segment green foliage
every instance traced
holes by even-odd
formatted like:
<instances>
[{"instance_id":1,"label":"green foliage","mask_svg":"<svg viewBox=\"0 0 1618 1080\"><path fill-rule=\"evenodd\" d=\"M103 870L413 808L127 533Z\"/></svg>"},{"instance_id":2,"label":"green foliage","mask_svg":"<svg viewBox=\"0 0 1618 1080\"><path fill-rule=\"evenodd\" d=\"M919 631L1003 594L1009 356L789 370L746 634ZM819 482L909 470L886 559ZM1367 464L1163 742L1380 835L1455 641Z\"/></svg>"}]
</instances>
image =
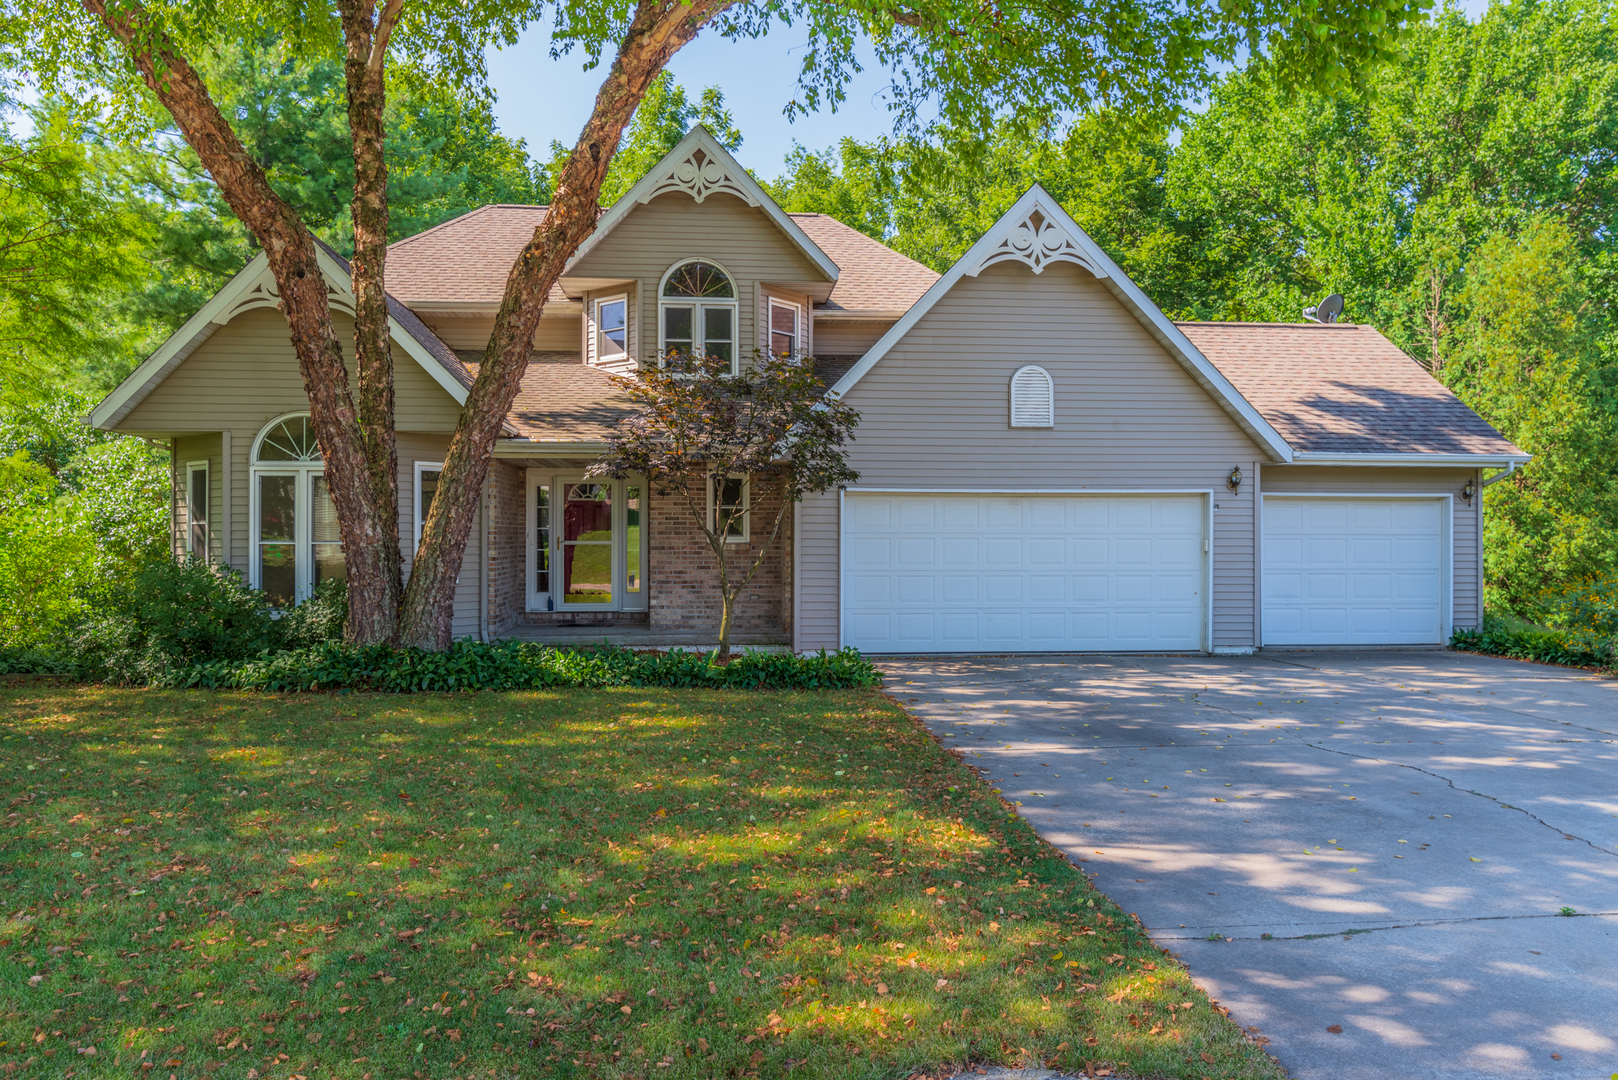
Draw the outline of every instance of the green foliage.
<instances>
[{"instance_id":1,"label":"green foliage","mask_svg":"<svg viewBox=\"0 0 1618 1080\"><path fill-rule=\"evenodd\" d=\"M85 577L90 567L93 547L88 531L74 509L56 495L56 482L47 469L29 460L26 452L0 458L0 644L28 647L54 642L80 612Z\"/></svg>"},{"instance_id":2,"label":"green foliage","mask_svg":"<svg viewBox=\"0 0 1618 1080\"><path fill-rule=\"evenodd\" d=\"M1559 630L1537 626L1518 619L1488 615L1479 629L1455 629L1449 647L1458 650L1566 666L1605 669L1615 666L1615 647L1612 639L1601 641Z\"/></svg>"},{"instance_id":3,"label":"green foliage","mask_svg":"<svg viewBox=\"0 0 1618 1080\"><path fill-rule=\"evenodd\" d=\"M264 168L273 188L294 207L310 229L345 255L352 252L353 153L348 133L342 65L335 59L300 57L286 40L230 44L211 57L203 69L214 96L247 149ZM489 102L482 97L401 79L392 88L385 117L385 150L389 167L389 238L410 236L486 203L538 203L549 197L542 171L529 162L525 145L498 133ZM140 315L173 328L197 309L257 251L257 242L236 218L189 146L172 130L158 134L155 153L131 155L126 166L149 194L142 207L156 234L151 257L155 273L134 305Z\"/></svg>"},{"instance_id":4,"label":"green foliage","mask_svg":"<svg viewBox=\"0 0 1618 1080\"><path fill-rule=\"evenodd\" d=\"M1560 629L1604 638L1618 646L1618 576L1577 583L1546 604L1546 621Z\"/></svg>"},{"instance_id":5,"label":"green foliage","mask_svg":"<svg viewBox=\"0 0 1618 1080\"><path fill-rule=\"evenodd\" d=\"M117 294L139 280L138 242L145 232L111 163L111 155L59 101L47 100L27 110L31 135L19 139L0 123L0 345L9 357L0 390L14 391L71 373L103 352L123 350L126 344L119 321L112 312Z\"/></svg>"},{"instance_id":6,"label":"green foliage","mask_svg":"<svg viewBox=\"0 0 1618 1080\"><path fill-rule=\"evenodd\" d=\"M716 86L704 88L695 102L688 101L686 90L665 70L653 82L621 140L602 185L599 201L602 206L612 205L682 139L694 124L703 124L721 145L734 153L742 145L742 136L724 102L723 92ZM551 161L545 172L551 178L558 177L571 150L558 141L551 144Z\"/></svg>"},{"instance_id":7,"label":"green foliage","mask_svg":"<svg viewBox=\"0 0 1618 1080\"><path fill-rule=\"evenodd\" d=\"M99 595L72 647L80 672L99 681L144 684L173 669L208 661L245 659L279 647L285 639L264 593L246 587L238 574L189 557L183 562L157 561Z\"/></svg>"},{"instance_id":8,"label":"green foliage","mask_svg":"<svg viewBox=\"0 0 1618 1080\"><path fill-rule=\"evenodd\" d=\"M1453 335L1452 358L1442 372L1457 394L1534 458L1523 470L1485 490L1485 598L1489 608L1521 616L1538 616L1538 598L1563 583L1609 576L1618 566L1618 466L1611 453L1618 440L1618 416L1604 407L1590 386L1590 373L1599 361L1592 329L1578 315L1588 302L1573 232L1559 221L1533 219L1518 236L1498 235L1487 241L1469 263L1459 302L1466 317Z\"/></svg>"},{"instance_id":9,"label":"green foliage","mask_svg":"<svg viewBox=\"0 0 1618 1080\"><path fill-rule=\"evenodd\" d=\"M201 663L189 668L174 666L153 675L154 683L165 686L277 691L370 690L394 693L622 686L754 689L847 689L880 685L881 674L854 649L804 656L748 651L723 666L696 652L640 653L622 649L566 650L513 641L486 643L463 639L443 653L381 645L356 647L333 642L307 649L278 652L250 660Z\"/></svg>"}]
</instances>

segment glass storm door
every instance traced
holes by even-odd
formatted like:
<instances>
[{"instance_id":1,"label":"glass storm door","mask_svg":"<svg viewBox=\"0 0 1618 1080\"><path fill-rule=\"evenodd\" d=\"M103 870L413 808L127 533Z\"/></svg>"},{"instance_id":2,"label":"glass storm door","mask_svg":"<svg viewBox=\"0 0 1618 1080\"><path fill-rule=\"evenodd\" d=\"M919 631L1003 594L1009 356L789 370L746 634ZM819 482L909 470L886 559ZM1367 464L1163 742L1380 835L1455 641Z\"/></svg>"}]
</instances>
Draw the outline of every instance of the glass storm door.
<instances>
[{"instance_id":1,"label":"glass storm door","mask_svg":"<svg viewBox=\"0 0 1618 1080\"><path fill-rule=\"evenodd\" d=\"M563 607L611 607L614 599L615 541L613 494L614 484L608 483L568 483L563 485L562 526L559 556L561 575L559 598Z\"/></svg>"}]
</instances>

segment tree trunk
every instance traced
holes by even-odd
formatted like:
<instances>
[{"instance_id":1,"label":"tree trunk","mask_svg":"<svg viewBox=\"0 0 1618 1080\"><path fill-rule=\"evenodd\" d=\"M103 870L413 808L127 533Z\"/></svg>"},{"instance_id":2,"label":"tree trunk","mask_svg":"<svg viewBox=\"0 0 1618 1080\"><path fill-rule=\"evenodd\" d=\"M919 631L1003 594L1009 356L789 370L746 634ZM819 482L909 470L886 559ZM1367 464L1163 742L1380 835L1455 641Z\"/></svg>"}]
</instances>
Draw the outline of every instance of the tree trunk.
<instances>
[{"instance_id":1,"label":"tree trunk","mask_svg":"<svg viewBox=\"0 0 1618 1080\"><path fill-rule=\"evenodd\" d=\"M290 205L273 192L261 167L251 158L211 98L203 80L138 3L122 2L110 13L106 0L82 0L85 10L102 22L128 51L143 80L169 112L232 209L264 248L280 293L281 305L296 353L341 530L351 598L358 597L364 610L373 596L385 595L390 548L397 561L397 515L391 508L376 505L361 432L350 391L342 347L333 330L326 283L320 269L313 237ZM377 619L362 619L358 627L368 633L375 630Z\"/></svg>"},{"instance_id":2,"label":"tree trunk","mask_svg":"<svg viewBox=\"0 0 1618 1080\"><path fill-rule=\"evenodd\" d=\"M717 653L717 660L722 661L728 660L731 650L729 641L736 595L730 589L722 589L722 610Z\"/></svg>"},{"instance_id":3,"label":"tree trunk","mask_svg":"<svg viewBox=\"0 0 1618 1080\"><path fill-rule=\"evenodd\" d=\"M345 78L355 174L351 211L354 230L354 251L351 268L356 310L355 339L359 392L358 417L372 505L382 514L379 577L372 587L350 590L346 639L358 643L392 640L397 629L402 586L398 520L398 468L394 421L394 382L385 288L385 261L388 232L387 166L384 151L385 49L402 0L389 0L374 26L372 0L339 0L345 43Z\"/></svg>"},{"instance_id":4,"label":"tree trunk","mask_svg":"<svg viewBox=\"0 0 1618 1080\"><path fill-rule=\"evenodd\" d=\"M549 211L513 265L488 346L447 452L440 481L414 560L400 615L399 639L404 643L441 651L450 644L454 591L495 444L521 383L545 299L571 256L596 227L599 191L623 132L650 85L679 48L734 0L695 0L689 4L640 0L593 110L561 174Z\"/></svg>"}]
</instances>

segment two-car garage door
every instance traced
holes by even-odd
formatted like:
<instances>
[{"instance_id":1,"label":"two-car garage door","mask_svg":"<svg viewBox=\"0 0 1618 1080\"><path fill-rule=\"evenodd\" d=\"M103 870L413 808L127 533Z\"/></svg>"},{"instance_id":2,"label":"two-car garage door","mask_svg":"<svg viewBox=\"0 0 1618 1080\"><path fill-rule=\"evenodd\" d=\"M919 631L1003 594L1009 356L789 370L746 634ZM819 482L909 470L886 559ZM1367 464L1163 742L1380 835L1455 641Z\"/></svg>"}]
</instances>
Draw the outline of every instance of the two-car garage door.
<instances>
[{"instance_id":1,"label":"two-car garage door","mask_svg":"<svg viewBox=\"0 0 1618 1080\"><path fill-rule=\"evenodd\" d=\"M848 493L844 506L843 565L843 641L866 652L1178 651L1203 649L1207 619L1206 498L1198 495L1093 496Z\"/></svg>"}]
</instances>

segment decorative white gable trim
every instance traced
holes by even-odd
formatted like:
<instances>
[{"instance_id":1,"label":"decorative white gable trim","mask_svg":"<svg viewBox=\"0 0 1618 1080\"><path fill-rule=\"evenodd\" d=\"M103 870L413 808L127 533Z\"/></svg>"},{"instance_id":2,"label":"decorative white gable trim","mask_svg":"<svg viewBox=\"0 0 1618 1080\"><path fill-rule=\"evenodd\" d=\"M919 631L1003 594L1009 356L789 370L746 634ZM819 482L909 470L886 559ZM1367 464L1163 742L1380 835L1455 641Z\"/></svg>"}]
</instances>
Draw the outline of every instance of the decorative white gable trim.
<instances>
[{"instance_id":1,"label":"decorative white gable trim","mask_svg":"<svg viewBox=\"0 0 1618 1080\"><path fill-rule=\"evenodd\" d=\"M1080 266L1097 278L1108 277L1106 270L1091 258L1080 241L1037 204L1027 215L1008 230L1004 238L970 269L969 276L977 276L987 267L1005 262L1021 262L1037 274L1053 262L1068 262Z\"/></svg>"},{"instance_id":2,"label":"decorative white gable trim","mask_svg":"<svg viewBox=\"0 0 1618 1080\"><path fill-rule=\"evenodd\" d=\"M86 419L89 426L99 429L112 429L220 327L245 312L261 308L279 308L280 298L266 254L261 251L157 350L91 411ZM425 347L390 317L389 330L391 340L402 347L458 404L464 404L468 392ZM350 277L336 260L320 244L316 245L317 258L326 281L332 308L352 316L356 313Z\"/></svg>"},{"instance_id":3,"label":"decorative white gable trim","mask_svg":"<svg viewBox=\"0 0 1618 1080\"><path fill-rule=\"evenodd\" d=\"M762 205L757 196L737 180L724 160L710 155L700 144L683 158L676 160L666 158L647 175L655 181L634 200L643 204L662 194L670 192L686 192L699 204L716 191L729 194L753 206ZM735 173L745 176L745 172L737 168Z\"/></svg>"},{"instance_id":4,"label":"decorative white gable trim","mask_svg":"<svg viewBox=\"0 0 1618 1080\"><path fill-rule=\"evenodd\" d=\"M578 264L637 207L664 193L684 192L700 203L714 193L726 193L764 211L769 218L831 282L838 279L838 266L794 222L702 124L694 126L681 141L603 215L594 230L568 262L568 271Z\"/></svg>"},{"instance_id":5,"label":"decorative white gable trim","mask_svg":"<svg viewBox=\"0 0 1618 1080\"><path fill-rule=\"evenodd\" d=\"M991 264L1016 259L1039 271L1054 261L1072 261L1089 269L1227 413L1258 443L1280 461L1292 461L1294 452L1286 441L1092 239L1038 183L1028 190L865 354L827 393L841 399L965 276L975 276ZM1069 257L1040 256L1039 266L1034 266L1032 248L1044 251L1044 224L1054 225L1062 239L1057 251ZM1029 255L1008 254L1019 249L1007 243L1018 229L1028 230ZM1030 223L1036 212L1042 217L1038 227L1030 230Z\"/></svg>"}]
</instances>

